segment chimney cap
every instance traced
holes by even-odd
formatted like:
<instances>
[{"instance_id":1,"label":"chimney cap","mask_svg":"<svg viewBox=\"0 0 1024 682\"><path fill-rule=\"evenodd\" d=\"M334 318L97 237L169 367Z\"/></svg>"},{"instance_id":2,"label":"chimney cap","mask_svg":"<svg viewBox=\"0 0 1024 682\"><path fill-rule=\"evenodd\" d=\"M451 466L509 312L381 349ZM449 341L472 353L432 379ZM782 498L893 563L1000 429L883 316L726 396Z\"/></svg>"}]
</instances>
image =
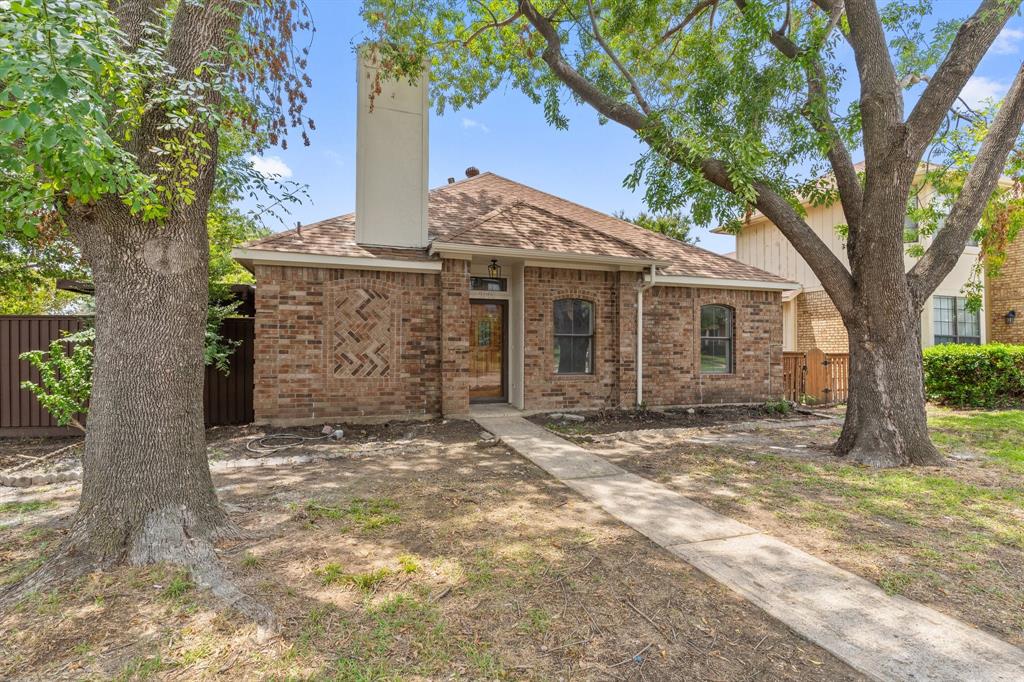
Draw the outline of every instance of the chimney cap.
<instances>
[{"instance_id":1,"label":"chimney cap","mask_svg":"<svg viewBox=\"0 0 1024 682\"><path fill-rule=\"evenodd\" d=\"M470 166L465 170L465 174L467 178L471 178L476 176L480 174L479 169L474 166Z\"/></svg>"}]
</instances>

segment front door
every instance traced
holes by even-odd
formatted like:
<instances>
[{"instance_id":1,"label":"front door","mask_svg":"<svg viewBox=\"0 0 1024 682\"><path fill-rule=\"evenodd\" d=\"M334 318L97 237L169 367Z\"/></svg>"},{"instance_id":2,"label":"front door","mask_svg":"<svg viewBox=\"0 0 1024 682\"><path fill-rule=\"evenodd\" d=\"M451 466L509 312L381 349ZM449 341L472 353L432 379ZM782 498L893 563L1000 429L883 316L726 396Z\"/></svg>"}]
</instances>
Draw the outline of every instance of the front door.
<instances>
[{"instance_id":1,"label":"front door","mask_svg":"<svg viewBox=\"0 0 1024 682\"><path fill-rule=\"evenodd\" d=\"M507 399L505 376L507 301L497 301L471 300L470 305L470 327L469 331L470 349L469 369L470 377L469 395L471 402L502 402Z\"/></svg>"}]
</instances>

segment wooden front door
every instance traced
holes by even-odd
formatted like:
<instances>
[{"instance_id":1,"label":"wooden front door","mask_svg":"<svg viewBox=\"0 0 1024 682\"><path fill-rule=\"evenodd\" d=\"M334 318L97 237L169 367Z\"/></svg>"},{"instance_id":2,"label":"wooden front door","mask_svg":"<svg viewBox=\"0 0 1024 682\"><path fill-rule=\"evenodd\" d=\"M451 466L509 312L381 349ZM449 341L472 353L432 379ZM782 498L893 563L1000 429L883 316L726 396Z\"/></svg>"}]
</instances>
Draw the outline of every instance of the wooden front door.
<instances>
[{"instance_id":1,"label":"wooden front door","mask_svg":"<svg viewBox=\"0 0 1024 682\"><path fill-rule=\"evenodd\" d=\"M507 310L507 302L499 300L490 301L472 300L470 304L470 326L469 333L470 347L469 370L470 378L469 395L471 402L499 402L507 399L505 376Z\"/></svg>"}]
</instances>

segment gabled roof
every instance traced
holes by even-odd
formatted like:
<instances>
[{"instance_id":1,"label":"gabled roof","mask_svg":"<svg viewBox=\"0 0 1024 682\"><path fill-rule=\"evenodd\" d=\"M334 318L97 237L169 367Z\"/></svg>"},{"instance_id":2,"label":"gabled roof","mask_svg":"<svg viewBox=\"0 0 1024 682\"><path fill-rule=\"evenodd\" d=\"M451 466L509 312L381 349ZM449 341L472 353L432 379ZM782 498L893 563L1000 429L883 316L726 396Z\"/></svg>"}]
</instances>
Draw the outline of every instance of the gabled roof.
<instances>
[{"instance_id":1,"label":"gabled roof","mask_svg":"<svg viewBox=\"0 0 1024 682\"><path fill-rule=\"evenodd\" d=\"M784 279L743 263L647 230L633 224L491 173L483 174L439 187L428 193L428 235L435 250L444 250L444 245L479 246L482 252L489 247L564 254L569 261L573 256L636 260L639 265L654 263L660 264L659 275L784 283ZM245 245L244 250L383 260L430 261L432 257L427 249L391 248L358 245L355 241L355 215L348 214L270 236Z\"/></svg>"}]
</instances>

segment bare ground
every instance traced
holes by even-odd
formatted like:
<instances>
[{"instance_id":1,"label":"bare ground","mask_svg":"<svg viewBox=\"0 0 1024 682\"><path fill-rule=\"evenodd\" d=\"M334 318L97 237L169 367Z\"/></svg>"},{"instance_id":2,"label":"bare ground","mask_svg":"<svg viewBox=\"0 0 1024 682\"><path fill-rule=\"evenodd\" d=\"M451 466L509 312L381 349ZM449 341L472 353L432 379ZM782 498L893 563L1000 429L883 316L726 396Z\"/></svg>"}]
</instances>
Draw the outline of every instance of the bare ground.
<instances>
[{"instance_id":1,"label":"bare ground","mask_svg":"<svg viewBox=\"0 0 1024 682\"><path fill-rule=\"evenodd\" d=\"M804 424L783 428L764 428L748 431L720 428L637 431L596 437L586 447L634 473L662 483L719 512L742 521L879 584L888 593L901 594L984 629L1016 645L1024 646L1024 470L981 451L946 448L951 457L947 466L881 470L852 465L828 454L840 428L834 424Z\"/></svg>"},{"instance_id":2,"label":"bare ground","mask_svg":"<svg viewBox=\"0 0 1024 682\"><path fill-rule=\"evenodd\" d=\"M788 405L780 410L781 403L767 403L763 405L711 405L688 408L672 408L661 410L601 410L578 412L585 418L584 422L565 421L551 416L560 413L538 414L527 417L530 421L564 435L581 436L612 433L631 430L671 428L697 428L763 419L779 420L808 419L808 414L795 412Z\"/></svg>"},{"instance_id":3,"label":"bare ground","mask_svg":"<svg viewBox=\"0 0 1024 682\"><path fill-rule=\"evenodd\" d=\"M83 579L72 590L36 595L0 617L0 679L399 679L848 680L861 678L841 662L611 518L499 445L480 444L474 424L454 422L429 426L404 451L281 469L236 470L215 479L233 520L252 534L252 539L219 548L223 560L237 573L241 586L273 607L283 624L281 636L259 644L254 627L223 608L170 567L128 568ZM76 501L76 485L4 497L0 521L0 583L18 579L52 549L66 528Z\"/></svg>"}]
</instances>

